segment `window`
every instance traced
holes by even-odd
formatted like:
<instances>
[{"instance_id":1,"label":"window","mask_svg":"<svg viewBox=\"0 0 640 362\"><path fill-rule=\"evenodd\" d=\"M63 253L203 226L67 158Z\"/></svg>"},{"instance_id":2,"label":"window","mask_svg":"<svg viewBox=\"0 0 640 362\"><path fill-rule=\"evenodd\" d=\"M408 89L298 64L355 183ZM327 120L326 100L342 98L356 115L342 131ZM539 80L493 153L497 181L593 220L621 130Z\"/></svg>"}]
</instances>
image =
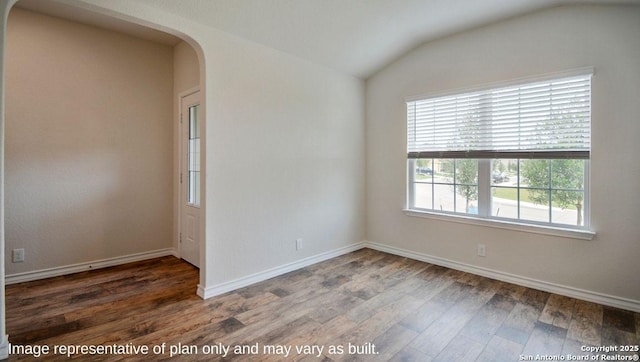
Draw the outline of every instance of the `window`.
<instances>
[{"instance_id":1,"label":"window","mask_svg":"<svg viewBox=\"0 0 640 362\"><path fill-rule=\"evenodd\" d=\"M575 74L444 96L407 101L408 209L448 214L460 214L475 218L511 221L567 228L587 229L589 225L588 175L589 177L591 72L582 72Z\"/></svg>"},{"instance_id":2,"label":"window","mask_svg":"<svg viewBox=\"0 0 640 362\"><path fill-rule=\"evenodd\" d=\"M188 113L188 156L187 169L188 182L187 203L193 206L200 206L200 138L199 115L199 105L189 106Z\"/></svg>"}]
</instances>

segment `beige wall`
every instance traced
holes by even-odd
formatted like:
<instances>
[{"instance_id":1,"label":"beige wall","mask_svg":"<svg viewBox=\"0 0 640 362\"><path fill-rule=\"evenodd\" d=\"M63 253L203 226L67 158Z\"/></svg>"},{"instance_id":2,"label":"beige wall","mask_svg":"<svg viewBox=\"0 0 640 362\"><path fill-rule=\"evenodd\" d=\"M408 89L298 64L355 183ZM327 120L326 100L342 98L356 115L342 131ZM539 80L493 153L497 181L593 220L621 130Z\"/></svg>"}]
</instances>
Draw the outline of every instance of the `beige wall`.
<instances>
[{"instance_id":1,"label":"beige wall","mask_svg":"<svg viewBox=\"0 0 640 362\"><path fill-rule=\"evenodd\" d=\"M5 140L6 250L25 248L26 262L12 263L8 254L5 260L7 274L11 274L68 265L172 247L173 199L173 51L171 47L14 8L9 17L7 36L6 83L6 129Z\"/></svg>"},{"instance_id":2,"label":"beige wall","mask_svg":"<svg viewBox=\"0 0 640 362\"><path fill-rule=\"evenodd\" d=\"M364 81L263 46L244 40L157 9L128 2L82 1L76 4L111 14L126 14L142 24L162 24L162 29L168 29L199 45L198 56L207 72L200 77L203 92L205 145L203 161L206 165L205 229L206 235L203 255L207 263L201 267L201 288L207 296L236 285L256 280L262 275L352 247L364 238ZM295 238L304 238L304 249L295 250ZM15 247L6 243L8 250Z\"/></svg>"},{"instance_id":3,"label":"beige wall","mask_svg":"<svg viewBox=\"0 0 640 362\"><path fill-rule=\"evenodd\" d=\"M502 22L425 44L409 53L367 81L367 239L389 246L493 272L541 282L548 286L562 286L590 292L592 296L604 295L640 305L640 289L637 266L640 259L640 203L635 195L635 185L640 184L639 141L640 50L640 7L569 6L552 9ZM445 91L574 69L588 66L595 67L592 88L591 221L597 236L590 241L550 236L406 216L403 212L406 199L406 97ZM486 244L486 258L476 256L477 243Z\"/></svg>"},{"instance_id":4,"label":"beige wall","mask_svg":"<svg viewBox=\"0 0 640 362\"><path fill-rule=\"evenodd\" d=\"M174 63L174 92L176 100L180 93L199 86L200 80L199 62L196 52L190 45L183 41L182 41L174 47L174 55L173 59Z\"/></svg>"},{"instance_id":5,"label":"beige wall","mask_svg":"<svg viewBox=\"0 0 640 362\"><path fill-rule=\"evenodd\" d=\"M6 35L6 28L9 11L16 0L0 0L0 37L0 292L0 325L0 359L8 358L8 347L9 349L8 337L6 333L6 324L5 295L5 257L6 253L4 232L5 228L4 215L5 217L5 192L4 181L5 177L4 162L4 139L5 109L5 75Z\"/></svg>"}]
</instances>

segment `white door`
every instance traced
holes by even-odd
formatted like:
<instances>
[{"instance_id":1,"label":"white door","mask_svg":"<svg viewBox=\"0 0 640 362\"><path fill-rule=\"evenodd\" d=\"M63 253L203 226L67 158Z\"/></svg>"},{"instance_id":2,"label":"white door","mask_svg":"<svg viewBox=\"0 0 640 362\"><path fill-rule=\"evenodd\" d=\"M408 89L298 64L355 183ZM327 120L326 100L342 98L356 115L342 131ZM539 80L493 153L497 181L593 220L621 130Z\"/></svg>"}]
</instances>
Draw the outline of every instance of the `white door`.
<instances>
[{"instance_id":1,"label":"white door","mask_svg":"<svg viewBox=\"0 0 640 362\"><path fill-rule=\"evenodd\" d=\"M201 218L201 191L200 178L201 174L200 151L201 146L200 101L200 93L196 92L181 97L181 154L180 163L181 167L180 184L180 248L180 257L197 267L200 267L200 246L199 233Z\"/></svg>"}]
</instances>

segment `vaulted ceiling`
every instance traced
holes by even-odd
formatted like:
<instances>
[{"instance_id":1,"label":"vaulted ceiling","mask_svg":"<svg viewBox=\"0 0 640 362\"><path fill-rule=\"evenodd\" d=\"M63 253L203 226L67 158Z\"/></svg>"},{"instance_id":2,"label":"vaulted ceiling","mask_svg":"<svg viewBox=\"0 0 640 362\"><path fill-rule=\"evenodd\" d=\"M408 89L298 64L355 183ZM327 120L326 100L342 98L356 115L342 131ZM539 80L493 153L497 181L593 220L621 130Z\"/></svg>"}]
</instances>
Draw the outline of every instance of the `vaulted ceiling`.
<instances>
[{"instance_id":1,"label":"vaulted ceiling","mask_svg":"<svg viewBox=\"0 0 640 362\"><path fill-rule=\"evenodd\" d=\"M551 7L570 4L631 4L640 5L640 0L593 0L589 1L571 0L131 0L181 16L197 22L346 73L365 79L419 44L445 36L508 18ZM84 15L81 20L68 8L55 14L56 0L22 0L23 5L33 10L41 8L42 12L108 27L107 20ZM120 24L111 28L124 27Z\"/></svg>"}]
</instances>

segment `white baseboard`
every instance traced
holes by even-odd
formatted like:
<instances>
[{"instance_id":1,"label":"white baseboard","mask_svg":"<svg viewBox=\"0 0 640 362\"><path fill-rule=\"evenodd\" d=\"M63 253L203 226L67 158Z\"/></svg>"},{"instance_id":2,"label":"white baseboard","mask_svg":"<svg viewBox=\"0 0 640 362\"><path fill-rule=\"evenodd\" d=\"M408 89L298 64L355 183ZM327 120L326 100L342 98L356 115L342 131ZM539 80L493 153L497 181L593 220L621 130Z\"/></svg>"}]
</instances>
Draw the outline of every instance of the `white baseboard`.
<instances>
[{"instance_id":1,"label":"white baseboard","mask_svg":"<svg viewBox=\"0 0 640 362\"><path fill-rule=\"evenodd\" d=\"M314 264L342 255L364 248L366 244L364 241L344 247L340 248L296 261L253 274L234 280L209 287L205 287L198 285L197 293L201 298L206 299L222 294L262 281L308 266Z\"/></svg>"},{"instance_id":2,"label":"white baseboard","mask_svg":"<svg viewBox=\"0 0 640 362\"><path fill-rule=\"evenodd\" d=\"M3 335L5 336L1 336L0 343L0 360L8 359L9 355L9 348L8 335Z\"/></svg>"},{"instance_id":3,"label":"white baseboard","mask_svg":"<svg viewBox=\"0 0 640 362\"><path fill-rule=\"evenodd\" d=\"M535 289L587 301L640 313L640 301L594 292L525 277L486 268L471 265L429 255L404 249L394 247L378 243L366 241L363 245L368 248L433 264L490 278Z\"/></svg>"},{"instance_id":4,"label":"white baseboard","mask_svg":"<svg viewBox=\"0 0 640 362\"><path fill-rule=\"evenodd\" d=\"M173 248L166 248L153 251L139 253L123 256L64 266L6 275L5 280L6 285L37 280L80 272L114 266L139 261L160 257L171 255L178 257L178 253Z\"/></svg>"},{"instance_id":5,"label":"white baseboard","mask_svg":"<svg viewBox=\"0 0 640 362\"><path fill-rule=\"evenodd\" d=\"M364 248L368 248L441 266L535 289L636 312L640 313L640 301L590 291L534 279L450 260L426 254L368 241L357 243L296 261L253 274L234 280L209 287L198 285L197 290L197 295L204 299L210 298L222 294L299 269L320 262ZM7 275L5 281L6 285L36 280L90 270L119 265L127 263L171 255L179 257L178 251L170 248L135 254L60 267ZM0 342L0 360L4 351L8 351L8 346Z\"/></svg>"}]
</instances>

